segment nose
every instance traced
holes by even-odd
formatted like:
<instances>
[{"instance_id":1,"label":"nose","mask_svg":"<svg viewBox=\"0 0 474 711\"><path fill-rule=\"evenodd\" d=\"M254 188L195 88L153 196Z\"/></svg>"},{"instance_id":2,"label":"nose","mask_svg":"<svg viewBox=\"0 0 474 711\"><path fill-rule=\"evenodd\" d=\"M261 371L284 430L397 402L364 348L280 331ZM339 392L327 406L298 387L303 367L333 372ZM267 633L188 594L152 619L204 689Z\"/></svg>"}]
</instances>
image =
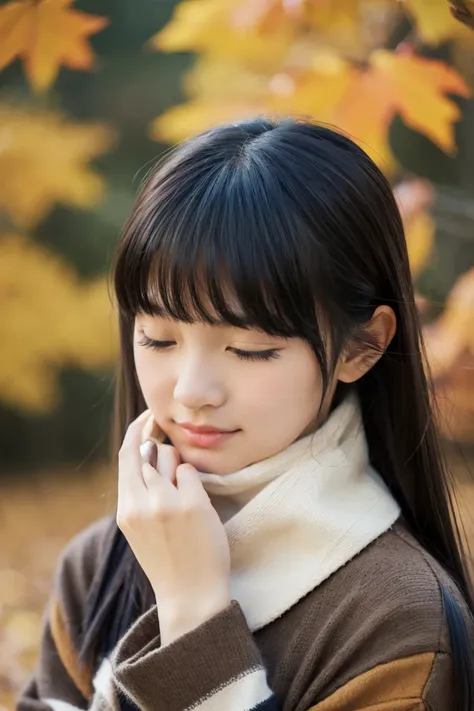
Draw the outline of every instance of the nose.
<instances>
[{"instance_id":1,"label":"nose","mask_svg":"<svg viewBox=\"0 0 474 711\"><path fill-rule=\"evenodd\" d=\"M207 406L220 407L226 400L224 384L208 359L201 357L193 356L181 362L179 372L174 390L174 400L186 408L195 410Z\"/></svg>"}]
</instances>

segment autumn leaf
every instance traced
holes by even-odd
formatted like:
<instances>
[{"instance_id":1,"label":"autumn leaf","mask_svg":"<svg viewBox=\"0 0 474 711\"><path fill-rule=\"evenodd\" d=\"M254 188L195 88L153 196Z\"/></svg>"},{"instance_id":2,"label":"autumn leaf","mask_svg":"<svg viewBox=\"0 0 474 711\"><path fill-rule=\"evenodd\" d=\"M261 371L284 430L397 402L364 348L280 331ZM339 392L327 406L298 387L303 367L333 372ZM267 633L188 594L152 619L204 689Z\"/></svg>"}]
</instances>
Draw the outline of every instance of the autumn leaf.
<instances>
[{"instance_id":1,"label":"autumn leaf","mask_svg":"<svg viewBox=\"0 0 474 711\"><path fill-rule=\"evenodd\" d=\"M240 63L260 68L274 67L283 60L294 38L296 29L291 22L282 23L271 33L261 31L258 27L249 25L240 15L241 0L186 0L176 6L172 19L164 28L150 39L148 45L153 49L164 52L187 51L199 52L223 61L236 60Z\"/></svg>"},{"instance_id":2,"label":"autumn leaf","mask_svg":"<svg viewBox=\"0 0 474 711\"><path fill-rule=\"evenodd\" d=\"M302 115L312 116L321 121L331 121L334 112L343 100L358 74L352 65L335 53L322 51L313 54L312 63L306 69L293 71L287 70L274 75L269 82L266 104L272 111Z\"/></svg>"},{"instance_id":3,"label":"autumn leaf","mask_svg":"<svg viewBox=\"0 0 474 711\"><path fill-rule=\"evenodd\" d=\"M86 14L71 8L73 0L14 0L0 7L0 70L17 58L22 58L28 78L35 91L40 92L48 88L55 81L61 64L71 69L86 70L93 66L93 53L87 38L103 29L108 23L107 18Z\"/></svg>"},{"instance_id":4,"label":"autumn leaf","mask_svg":"<svg viewBox=\"0 0 474 711\"><path fill-rule=\"evenodd\" d=\"M207 55L221 61L234 61L257 68L276 69L288 60L297 64L301 62L301 54L316 48L336 49L346 56L365 58L369 48L380 45L394 11L393 0L341 0L336 3L331 0L295 0L288 2L281 0L186 0L177 5L171 21L148 42L152 48L161 51L192 51Z\"/></svg>"},{"instance_id":5,"label":"autumn leaf","mask_svg":"<svg viewBox=\"0 0 474 711\"><path fill-rule=\"evenodd\" d=\"M259 113L257 109L247 102L242 103L221 101L214 103L208 100L195 99L183 104L172 107L154 120L150 126L149 135L152 140L166 142L172 144L188 138L195 134L220 124L252 117Z\"/></svg>"},{"instance_id":6,"label":"autumn leaf","mask_svg":"<svg viewBox=\"0 0 474 711\"><path fill-rule=\"evenodd\" d=\"M149 134L152 139L173 144L218 124L253 116L268 110L263 99L267 90L269 77L246 69L237 63L215 61L207 57L199 59L185 79L186 94L191 97L190 101L170 108L153 121L150 127Z\"/></svg>"},{"instance_id":7,"label":"autumn leaf","mask_svg":"<svg viewBox=\"0 0 474 711\"><path fill-rule=\"evenodd\" d=\"M232 74L229 74L228 87L224 87L222 81L208 83L216 87L212 102L205 99L210 90L202 89L191 102L171 109L153 123L151 132L152 138L174 142L223 121L232 120L255 113L288 113L311 116L318 120L332 124L349 133L389 174L395 163L388 141L388 133L391 122L398 112L408 124L426 135L448 152L455 150L452 124L460 117L459 107L445 95L450 92L468 96L468 89L462 78L452 69L442 62L380 50L373 54L371 65L366 69L358 69L334 53L315 52L313 65L301 71L277 73L268 81L268 85L260 84L259 100L255 101L254 95L250 90L247 102L243 90L239 93L238 100L225 99L232 89ZM200 76L200 85L205 86L205 75Z\"/></svg>"},{"instance_id":8,"label":"autumn leaf","mask_svg":"<svg viewBox=\"0 0 474 711\"><path fill-rule=\"evenodd\" d=\"M87 208L100 201L104 191L103 179L88 164L91 159L107 151L114 142L114 134L110 128L96 124L89 125L70 121L58 114L38 111L23 111L2 106L0 110L0 210L5 212L12 221L22 226L31 226L46 215L56 202Z\"/></svg>"},{"instance_id":9,"label":"autumn leaf","mask_svg":"<svg viewBox=\"0 0 474 711\"><path fill-rule=\"evenodd\" d=\"M313 27L318 33L317 47L326 42L330 48L337 50L343 57L361 60L368 57L373 49L384 44L393 24L394 18L398 10L396 3L391 0L330 0L305 0L305 14L308 26Z\"/></svg>"},{"instance_id":10,"label":"autumn leaf","mask_svg":"<svg viewBox=\"0 0 474 711\"><path fill-rule=\"evenodd\" d=\"M249 70L236 63L216 61L208 57L201 58L185 79L184 85L190 101L167 110L152 123L150 133L151 139L174 143L215 125L261 114L270 115L294 114L315 116L321 121L327 120L338 103L344 96L352 79L352 66L333 53L319 53L314 59L314 66L299 72L282 72L272 75Z\"/></svg>"},{"instance_id":11,"label":"autumn leaf","mask_svg":"<svg viewBox=\"0 0 474 711\"><path fill-rule=\"evenodd\" d=\"M313 47L320 47L323 42L330 48L339 50L343 55L355 57L365 54L368 47L379 46L382 38L385 38L388 24L396 11L393 0L340 0L292 0L288 2L284 0L240 0L232 16L235 25L270 35L280 32L283 28L291 26L294 30L295 38L307 36L313 31Z\"/></svg>"},{"instance_id":12,"label":"autumn leaf","mask_svg":"<svg viewBox=\"0 0 474 711\"><path fill-rule=\"evenodd\" d=\"M61 366L77 366L86 369L104 368L112 365L116 350L114 320L105 278L82 283L73 269L57 256L19 236L3 234L0 238L0 299L2 306L0 313L0 341L2 345L2 368L0 374L0 399L11 406L35 412L44 412L54 407L59 396L58 376Z\"/></svg>"},{"instance_id":13,"label":"autumn leaf","mask_svg":"<svg viewBox=\"0 0 474 711\"><path fill-rule=\"evenodd\" d=\"M345 96L333 113L332 121L349 132L366 147L377 161L377 154L382 154L388 144L388 128L396 114L400 114L408 126L424 134L444 150L450 152L455 152L453 124L462 116L458 105L445 94L451 93L466 97L470 94L465 82L455 70L442 62L411 55L394 53L382 50L372 53L371 64L367 70L361 70L355 78Z\"/></svg>"},{"instance_id":14,"label":"autumn leaf","mask_svg":"<svg viewBox=\"0 0 474 711\"><path fill-rule=\"evenodd\" d=\"M435 45L453 39L460 39L469 42L471 45L474 41L474 35L470 29L454 18L450 10L450 5L448 0L403 0L403 2L415 22L418 34L425 43Z\"/></svg>"},{"instance_id":15,"label":"autumn leaf","mask_svg":"<svg viewBox=\"0 0 474 711\"><path fill-rule=\"evenodd\" d=\"M398 54L380 50L373 53L369 67L360 69L335 54L315 53L313 66L299 72L283 74L273 80L272 89L273 95L268 105L273 109L285 112L289 111L312 116L319 120L333 124L349 134L389 173L394 162L388 141L388 130L395 115L399 113L408 125L425 134L446 151L453 151L455 147L452 125L461 116L458 106L445 95L449 92L467 96L469 91L463 79L452 69L444 63L411 55Z\"/></svg>"},{"instance_id":16,"label":"autumn leaf","mask_svg":"<svg viewBox=\"0 0 474 711\"><path fill-rule=\"evenodd\" d=\"M261 98L267 92L268 86L272 73L260 72L248 68L237 62L216 61L208 56L201 56L196 61L194 65L184 78L184 89L188 97L215 99L220 102L222 99L235 101L253 101Z\"/></svg>"}]
</instances>

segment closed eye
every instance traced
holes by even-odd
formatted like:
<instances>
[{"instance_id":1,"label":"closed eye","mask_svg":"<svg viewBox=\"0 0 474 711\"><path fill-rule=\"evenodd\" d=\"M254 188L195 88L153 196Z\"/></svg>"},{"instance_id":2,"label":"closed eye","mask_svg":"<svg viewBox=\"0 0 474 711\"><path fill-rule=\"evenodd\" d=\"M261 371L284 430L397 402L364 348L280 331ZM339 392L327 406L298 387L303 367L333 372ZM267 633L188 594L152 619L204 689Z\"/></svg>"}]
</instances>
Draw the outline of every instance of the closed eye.
<instances>
[{"instance_id":1,"label":"closed eye","mask_svg":"<svg viewBox=\"0 0 474 711\"><path fill-rule=\"evenodd\" d=\"M142 334L142 337L138 344L145 347L149 348L153 350L163 350L174 344L174 341L160 341L150 338L144 334Z\"/></svg>"},{"instance_id":2,"label":"closed eye","mask_svg":"<svg viewBox=\"0 0 474 711\"><path fill-rule=\"evenodd\" d=\"M279 356L279 349L268 349L260 351L252 351L233 348L227 349L239 358L243 360L258 361L266 361L280 357ZM174 345L175 341L161 341L150 338L144 334L142 334L142 339L137 343L141 346L149 348L158 351L162 351Z\"/></svg>"},{"instance_id":3,"label":"closed eye","mask_svg":"<svg viewBox=\"0 0 474 711\"><path fill-rule=\"evenodd\" d=\"M239 349L232 348L228 349L235 354L239 358L245 360L262 361L266 361L277 358L280 356L278 349L269 349L261 351L247 351Z\"/></svg>"}]
</instances>

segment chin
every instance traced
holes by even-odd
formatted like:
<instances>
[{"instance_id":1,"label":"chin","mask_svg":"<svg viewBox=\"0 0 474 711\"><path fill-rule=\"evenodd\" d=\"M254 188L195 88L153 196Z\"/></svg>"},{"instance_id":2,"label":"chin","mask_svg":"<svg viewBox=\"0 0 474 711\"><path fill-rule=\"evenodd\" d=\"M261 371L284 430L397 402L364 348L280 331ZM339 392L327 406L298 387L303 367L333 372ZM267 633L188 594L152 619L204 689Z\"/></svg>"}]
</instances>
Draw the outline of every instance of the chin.
<instances>
[{"instance_id":1,"label":"chin","mask_svg":"<svg viewBox=\"0 0 474 711\"><path fill-rule=\"evenodd\" d=\"M183 451L183 447L181 451L178 449L182 463L188 463L195 467L199 472L224 476L235 471L240 467L230 466L225 464L225 459L229 458L210 451L203 450L197 451Z\"/></svg>"}]
</instances>

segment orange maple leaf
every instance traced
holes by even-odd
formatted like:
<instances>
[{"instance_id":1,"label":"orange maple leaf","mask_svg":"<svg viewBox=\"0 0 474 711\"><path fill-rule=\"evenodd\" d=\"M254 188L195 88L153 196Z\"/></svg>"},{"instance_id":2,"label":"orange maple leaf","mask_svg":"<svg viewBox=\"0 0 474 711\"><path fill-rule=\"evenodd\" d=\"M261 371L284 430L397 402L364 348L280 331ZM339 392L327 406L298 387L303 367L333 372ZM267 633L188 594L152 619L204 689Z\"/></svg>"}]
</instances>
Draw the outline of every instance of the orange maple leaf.
<instances>
[{"instance_id":1,"label":"orange maple leaf","mask_svg":"<svg viewBox=\"0 0 474 711\"><path fill-rule=\"evenodd\" d=\"M447 94L456 94L467 98L470 94L468 86L456 71L441 61L427 59L417 56L378 50L372 55L370 68L360 72L332 117L334 122L352 133L357 138L378 147L385 141L390 123L398 112L408 125L424 134L447 152L455 152L453 125L462 115L457 104L448 98Z\"/></svg>"},{"instance_id":2,"label":"orange maple leaf","mask_svg":"<svg viewBox=\"0 0 474 711\"><path fill-rule=\"evenodd\" d=\"M0 70L19 57L23 58L26 74L35 91L40 92L49 87L56 78L61 64L72 69L84 70L92 67L94 55L86 37L103 29L109 23L107 18L86 14L71 8L72 0L14 0L0 8Z\"/></svg>"}]
</instances>

